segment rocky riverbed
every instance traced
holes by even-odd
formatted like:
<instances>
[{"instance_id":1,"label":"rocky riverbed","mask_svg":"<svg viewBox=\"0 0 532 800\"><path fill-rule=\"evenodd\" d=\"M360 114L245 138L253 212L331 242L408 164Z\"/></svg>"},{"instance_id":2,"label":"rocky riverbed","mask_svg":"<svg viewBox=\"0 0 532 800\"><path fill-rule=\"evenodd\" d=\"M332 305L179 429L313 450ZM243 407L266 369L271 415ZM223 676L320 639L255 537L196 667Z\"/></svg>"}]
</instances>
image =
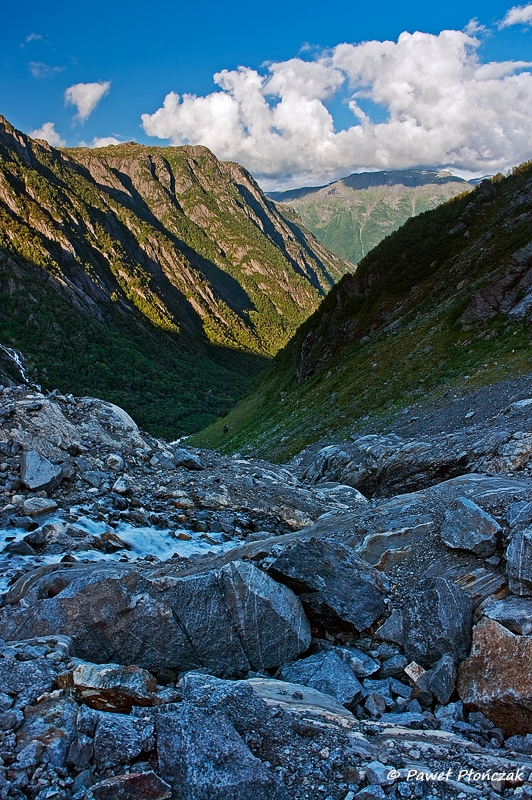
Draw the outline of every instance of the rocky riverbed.
<instances>
[{"instance_id":1,"label":"rocky riverbed","mask_svg":"<svg viewBox=\"0 0 532 800\"><path fill-rule=\"evenodd\" d=\"M351 442L310 448L286 466L192 449L183 442L161 442L140 431L126 412L102 400L42 393L12 385L0 393L0 565L0 797L51 800L160 800L381 800L385 798L532 797L532 401L525 397L475 424L474 413L451 431L408 438L403 431L355 437Z\"/></svg>"}]
</instances>

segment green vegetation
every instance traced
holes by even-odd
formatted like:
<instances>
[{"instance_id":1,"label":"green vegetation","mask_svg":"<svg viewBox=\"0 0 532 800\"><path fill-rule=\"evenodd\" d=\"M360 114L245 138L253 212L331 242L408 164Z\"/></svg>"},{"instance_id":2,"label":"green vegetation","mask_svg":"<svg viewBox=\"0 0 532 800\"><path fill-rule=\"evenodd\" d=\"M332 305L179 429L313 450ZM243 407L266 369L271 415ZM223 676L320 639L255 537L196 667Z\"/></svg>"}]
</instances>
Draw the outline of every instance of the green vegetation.
<instances>
[{"instance_id":1,"label":"green vegetation","mask_svg":"<svg viewBox=\"0 0 532 800\"><path fill-rule=\"evenodd\" d=\"M146 147L132 143L95 150L84 148L57 150L20 134L0 117L0 341L21 350L34 364L37 380L45 387L97 395L122 405L149 432L172 437L196 431L227 411L247 389L250 379L286 343L334 283L351 267L325 250L314 237L278 211L244 169L235 164L219 162L205 147Z\"/></svg>"},{"instance_id":2,"label":"green vegetation","mask_svg":"<svg viewBox=\"0 0 532 800\"><path fill-rule=\"evenodd\" d=\"M356 430L378 428L402 409L451 393L461 392L532 371L531 330L526 320L516 320L500 312L465 325L461 319L476 292L504 273L510 256L530 243L530 221L532 214L532 162L515 170L511 176L480 187L472 194L458 198L410 220L371 252L360 264L355 276L344 276L257 381L244 399L225 418L194 437L194 444L284 460L316 440L347 437Z\"/></svg>"},{"instance_id":3,"label":"green vegetation","mask_svg":"<svg viewBox=\"0 0 532 800\"><path fill-rule=\"evenodd\" d=\"M198 342L194 349L183 350L180 341L138 316L138 324L109 308L104 323L76 310L53 290L43 287L38 277L28 275L22 288L4 297L0 320L0 341L30 354L29 364L31 377L39 383L81 396L96 394L126 409L143 429L170 439L193 432L207 425L231 408L248 387L250 379L267 364L266 359L252 354L241 353ZM3 360L1 365L10 378L16 380L20 377L11 363Z\"/></svg>"},{"instance_id":4,"label":"green vegetation","mask_svg":"<svg viewBox=\"0 0 532 800\"><path fill-rule=\"evenodd\" d=\"M275 201L287 206L297 213L308 229L332 252L356 264L388 235L399 228L411 217L432 209L449 199L471 189L466 181L446 173L439 173L417 170L355 174L324 187L310 190L296 190L271 194Z\"/></svg>"}]
</instances>

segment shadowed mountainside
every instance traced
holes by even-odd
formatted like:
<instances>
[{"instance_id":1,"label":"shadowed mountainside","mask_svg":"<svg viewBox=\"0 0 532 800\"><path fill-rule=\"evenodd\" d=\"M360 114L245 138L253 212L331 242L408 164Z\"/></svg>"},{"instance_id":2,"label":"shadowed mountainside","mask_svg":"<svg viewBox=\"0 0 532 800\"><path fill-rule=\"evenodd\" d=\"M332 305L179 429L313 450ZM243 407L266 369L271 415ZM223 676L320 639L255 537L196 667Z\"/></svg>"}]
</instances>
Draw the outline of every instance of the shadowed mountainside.
<instances>
[{"instance_id":1,"label":"shadowed mountainside","mask_svg":"<svg viewBox=\"0 0 532 800\"><path fill-rule=\"evenodd\" d=\"M252 452L282 460L311 443L330 436L342 438L362 430L381 427L387 419L449 393L465 394L472 389L531 372L529 314L532 304L532 162L515 169L510 177L483 181L470 193L414 218L376 247L360 264L355 275L345 276L275 359L253 389L227 418L198 435L195 442L229 451Z\"/></svg>"},{"instance_id":2,"label":"shadowed mountainside","mask_svg":"<svg viewBox=\"0 0 532 800\"><path fill-rule=\"evenodd\" d=\"M23 351L38 383L85 393L97 393L126 407L145 428L170 436L192 432L224 412L241 396L249 380L288 339L315 308L332 284L353 267L325 250L314 237L283 216L240 165L220 162L204 147L146 147L132 143L95 150L84 148L58 150L19 133L2 118L0 122L0 287L2 298L0 341Z\"/></svg>"}]
</instances>

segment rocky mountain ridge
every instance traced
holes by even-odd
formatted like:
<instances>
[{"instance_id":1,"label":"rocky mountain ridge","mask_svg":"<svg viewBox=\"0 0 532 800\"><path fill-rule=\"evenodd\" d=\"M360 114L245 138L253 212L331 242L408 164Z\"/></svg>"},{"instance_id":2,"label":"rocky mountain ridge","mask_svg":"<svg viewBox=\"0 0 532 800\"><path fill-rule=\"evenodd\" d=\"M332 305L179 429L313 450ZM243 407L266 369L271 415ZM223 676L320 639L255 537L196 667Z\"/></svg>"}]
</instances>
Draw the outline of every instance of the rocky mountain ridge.
<instances>
[{"instance_id":1,"label":"rocky mountain ridge","mask_svg":"<svg viewBox=\"0 0 532 800\"><path fill-rule=\"evenodd\" d=\"M98 399L10 386L0 394L1 567L4 582L0 599L0 792L3 798L124 799L235 800L374 800L439 797L528 798L532 796L531 640L532 402L529 396L508 405L504 394L484 419L457 419L455 430L421 443L393 433L361 437L348 445L309 449L285 466L186 447L142 433L124 410Z\"/></svg>"},{"instance_id":2,"label":"rocky mountain ridge","mask_svg":"<svg viewBox=\"0 0 532 800\"><path fill-rule=\"evenodd\" d=\"M468 182L446 171L416 170L393 170L387 171L353 174L325 186L312 187L269 193L269 197L284 208L289 207L301 218L308 229L330 250L356 264L385 237L400 227L411 217L433 208L457 195L468 192L472 189Z\"/></svg>"},{"instance_id":3,"label":"rocky mountain ridge","mask_svg":"<svg viewBox=\"0 0 532 800\"><path fill-rule=\"evenodd\" d=\"M21 351L31 361L35 382L84 393L100 393L134 410L143 426L170 435L189 433L226 410L258 371L315 308L333 283L352 267L326 251L316 239L286 218L263 194L248 172L236 164L219 162L205 147L151 148L132 143L93 150L85 148L59 150L19 133L4 118L0 119L0 287L2 295L0 341Z\"/></svg>"},{"instance_id":4,"label":"rocky mountain ridge","mask_svg":"<svg viewBox=\"0 0 532 800\"><path fill-rule=\"evenodd\" d=\"M532 167L529 163L515 169L511 176L481 182L473 191L409 221L377 246L359 265L355 275L344 277L263 375L262 381L225 419L195 437L194 444L283 460L319 440L345 440L364 431L385 431L390 424L397 426L403 414L417 418L429 401L446 404L481 387L530 373L530 318L532 191Z\"/></svg>"}]
</instances>

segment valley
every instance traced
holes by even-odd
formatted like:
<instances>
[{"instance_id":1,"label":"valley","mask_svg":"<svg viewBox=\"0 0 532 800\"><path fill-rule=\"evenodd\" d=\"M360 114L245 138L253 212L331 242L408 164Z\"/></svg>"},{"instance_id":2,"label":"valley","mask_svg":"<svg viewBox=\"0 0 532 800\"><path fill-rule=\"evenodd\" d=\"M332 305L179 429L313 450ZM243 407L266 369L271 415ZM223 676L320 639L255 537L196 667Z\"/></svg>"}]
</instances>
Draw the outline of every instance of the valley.
<instances>
[{"instance_id":1,"label":"valley","mask_svg":"<svg viewBox=\"0 0 532 800\"><path fill-rule=\"evenodd\" d=\"M164 162L129 144L102 153L53 151L8 129L12 147L3 178L2 285L0 392L0 797L6 800L370 800L532 797L532 693L528 676L532 667L532 383L530 360L532 165L524 165L405 223L364 257L354 274L261 195L249 176L238 174L258 196L241 204L231 181L215 203L223 176L241 169L218 162L203 148L170 149L168 164L176 183L159 190ZM190 182L210 187L204 209L176 189L179 158ZM240 214L253 222L256 260L245 262ZM286 283L276 286L278 314L268 323L266 282L279 281L280 258ZM183 441L175 433L193 431L216 415L219 421ZM203 217L211 244L188 224ZM223 256L210 250L225 234ZM251 379L249 392L230 410ZM253 318L249 300L264 316ZM227 205L239 219L228 222Z\"/></svg>"},{"instance_id":2,"label":"valley","mask_svg":"<svg viewBox=\"0 0 532 800\"><path fill-rule=\"evenodd\" d=\"M417 416L425 403L467 394L477 388L530 373L530 336L528 313L531 262L530 233L532 201L532 166L527 162L505 179L481 182L473 192L409 220L401 229L384 240L360 263L354 276L344 277L276 358L250 393L224 419L197 435L195 444L285 461L313 442L333 436L343 440L366 430L382 430L399 415Z\"/></svg>"},{"instance_id":3,"label":"valley","mask_svg":"<svg viewBox=\"0 0 532 800\"><path fill-rule=\"evenodd\" d=\"M315 308L327 290L353 266L327 252L311 235L280 214L245 170L236 164L219 162L205 147L149 148L132 143L95 150L84 148L59 150L19 133L3 117L0 121L0 342L23 351L35 383L81 393L96 393L125 406L146 429L169 437L192 433L228 410L244 392L250 381Z\"/></svg>"},{"instance_id":4,"label":"valley","mask_svg":"<svg viewBox=\"0 0 532 800\"><path fill-rule=\"evenodd\" d=\"M269 193L270 197L283 208L287 208L295 212L309 230L331 251L356 264L385 237L399 228L410 218L431 209L456 196L471 191L471 185L466 181L445 171L439 172L427 170L397 170L383 172L357 173L322 187L313 187Z\"/></svg>"}]
</instances>

